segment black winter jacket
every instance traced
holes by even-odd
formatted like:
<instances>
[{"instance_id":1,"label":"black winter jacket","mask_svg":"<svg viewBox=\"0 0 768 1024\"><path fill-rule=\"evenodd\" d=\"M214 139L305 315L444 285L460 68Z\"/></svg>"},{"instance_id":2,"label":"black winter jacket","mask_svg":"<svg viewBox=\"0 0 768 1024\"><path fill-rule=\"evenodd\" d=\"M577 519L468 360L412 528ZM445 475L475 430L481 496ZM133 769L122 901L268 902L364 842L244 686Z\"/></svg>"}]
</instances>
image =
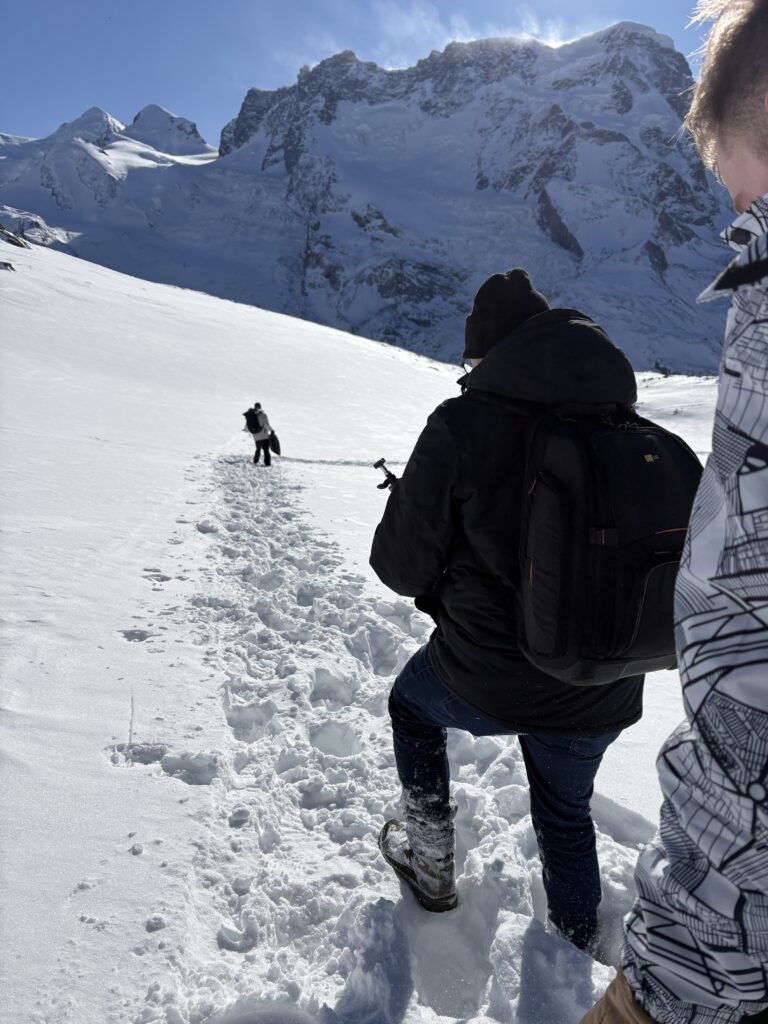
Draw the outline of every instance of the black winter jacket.
<instances>
[{"instance_id":1,"label":"black winter jacket","mask_svg":"<svg viewBox=\"0 0 768 1024\"><path fill-rule=\"evenodd\" d=\"M491 349L487 357L462 381L463 395L444 402L429 418L400 480L394 485L372 545L371 565L384 584L399 594L416 598L416 605L433 616L437 625L429 643L431 664L444 683L459 697L509 730L579 736L604 734L632 724L641 717L643 677L632 677L613 684L588 688L569 686L537 670L521 655L515 635L515 597L526 422L546 405L632 405L636 400L635 375L623 354L589 318L575 310L553 309L535 316Z\"/></svg>"}]
</instances>

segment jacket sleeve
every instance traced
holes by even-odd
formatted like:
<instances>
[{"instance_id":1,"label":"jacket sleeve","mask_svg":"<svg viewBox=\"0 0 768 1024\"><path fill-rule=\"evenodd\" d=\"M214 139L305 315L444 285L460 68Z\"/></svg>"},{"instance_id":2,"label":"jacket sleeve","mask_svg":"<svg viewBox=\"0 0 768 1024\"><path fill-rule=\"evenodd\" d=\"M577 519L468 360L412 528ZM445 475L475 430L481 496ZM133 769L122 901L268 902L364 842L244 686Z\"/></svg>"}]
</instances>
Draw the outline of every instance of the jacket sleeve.
<instances>
[{"instance_id":1,"label":"jacket sleeve","mask_svg":"<svg viewBox=\"0 0 768 1024\"><path fill-rule=\"evenodd\" d=\"M457 453L441 407L430 416L401 477L392 488L382 520L375 532L369 563L383 583L398 594L413 597L430 593L438 583L444 571L455 528L454 493Z\"/></svg>"},{"instance_id":2,"label":"jacket sleeve","mask_svg":"<svg viewBox=\"0 0 768 1024\"><path fill-rule=\"evenodd\" d=\"M678 654L687 720L666 740L657 765L663 794L659 833L640 854L635 875L638 898L627 920L622 967L639 1004L658 1024L733 1024L768 1007L768 288L759 286L736 292L731 310L710 457L695 501L688 540L678 579L675 611ZM764 238L768 271L768 238Z\"/></svg>"},{"instance_id":3,"label":"jacket sleeve","mask_svg":"<svg viewBox=\"0 0 768 1024\"><path fill-rule=\"evenodd\" d=\"M268 418L266 414L262 412L261 415L263 418L261 424L263 431L270 433L272 429Z\"/></svg>"}]
</instances>

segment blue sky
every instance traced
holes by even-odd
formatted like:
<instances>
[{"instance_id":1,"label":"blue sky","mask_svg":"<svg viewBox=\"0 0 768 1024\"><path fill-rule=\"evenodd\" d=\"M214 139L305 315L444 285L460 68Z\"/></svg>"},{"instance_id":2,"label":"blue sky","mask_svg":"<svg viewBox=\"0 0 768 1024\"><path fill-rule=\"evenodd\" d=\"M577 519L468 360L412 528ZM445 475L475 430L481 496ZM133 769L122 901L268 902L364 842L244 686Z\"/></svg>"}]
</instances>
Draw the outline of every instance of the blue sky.
<instances>
[{"instance_id":1,"label":"blue sky","mask_svg":"<svg viewBox=\"0 0 768 1024\"><path fill-rule=\"evenodd\" d=\"M563 41L621 20L641 21L669 35L687 56L700 46L701 28L686 30L694 0L596 0L588 5L572 0L537 0L531 3L491 0L231 0L0 0L0 22L3 27L3 87L0 91L0 132L40 137L96 104L125 122L147 103L157 103L197 122L202 134L216 145L222 126L236 113L248 87L270 88L294 82L298 69L346 48L385 67L407 66L453 39L479 38L490 35L531 35L549 42Z\"/></svg>"}]
</instances>

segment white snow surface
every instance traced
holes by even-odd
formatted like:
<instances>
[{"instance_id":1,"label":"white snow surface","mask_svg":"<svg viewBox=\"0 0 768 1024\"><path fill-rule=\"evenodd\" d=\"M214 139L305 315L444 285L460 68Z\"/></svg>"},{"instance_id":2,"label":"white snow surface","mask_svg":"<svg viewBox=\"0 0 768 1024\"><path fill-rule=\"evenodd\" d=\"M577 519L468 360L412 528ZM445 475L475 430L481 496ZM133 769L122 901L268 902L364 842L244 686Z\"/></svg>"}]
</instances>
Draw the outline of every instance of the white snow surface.
<instances>
[{"instance_id":1,"label":"white snow surface","mask_svg":"<svg viewBox=\"0 0 768 1024\"><path fill-rule=\"evenodd\" d=\"M17 270L0 275L2 482L2 730L0 978L4 1024L306 1024L390 1024L447 1020L574 1024L611 978L638 845L651 835L659 801L652 760L662 739L683 715L673 672L649 679L645 718L613 746L598 777L594 806L604 884L602 964L549 932L522 762L516 740L452 734L450 748L458 806L459 909L448 915L427 915L399 886L376 851L376 832L399 804L385 701L394 675L428 635L429 622L376 581L366 565L371 534L385 501L370 463L382 455L402 464L431 408L455 392L456 369L391 347L206 295L140 281L48 249L3 249ZM707 451L715 388L712 379L640 375L643 411L681 431L701 454ZM270 470L254 467L240 413L257 398L265 405L286 453Z\"/></svg>"}]
</instances>

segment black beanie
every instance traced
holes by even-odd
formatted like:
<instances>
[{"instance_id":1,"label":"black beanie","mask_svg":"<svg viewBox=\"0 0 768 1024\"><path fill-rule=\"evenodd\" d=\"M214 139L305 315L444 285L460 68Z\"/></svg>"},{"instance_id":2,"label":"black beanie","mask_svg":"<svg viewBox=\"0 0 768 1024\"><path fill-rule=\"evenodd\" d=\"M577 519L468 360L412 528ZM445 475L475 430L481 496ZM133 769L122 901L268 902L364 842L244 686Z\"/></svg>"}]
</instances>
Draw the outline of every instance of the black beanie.
<instances>
[{"instance_id":1,"label":"black beanie","mask_svg":"<svg viewBox=\"0 0 768 1024\"><path fill-rule=\"evenodd\" d=\"M503 274L494 274L482 284L475 297L471 314L466 318L464 360L485 357L492 346L501 340L528 319L550 308L546 298L534 288L526 271L518 267Z\"/></svg>"}]
</instances>

